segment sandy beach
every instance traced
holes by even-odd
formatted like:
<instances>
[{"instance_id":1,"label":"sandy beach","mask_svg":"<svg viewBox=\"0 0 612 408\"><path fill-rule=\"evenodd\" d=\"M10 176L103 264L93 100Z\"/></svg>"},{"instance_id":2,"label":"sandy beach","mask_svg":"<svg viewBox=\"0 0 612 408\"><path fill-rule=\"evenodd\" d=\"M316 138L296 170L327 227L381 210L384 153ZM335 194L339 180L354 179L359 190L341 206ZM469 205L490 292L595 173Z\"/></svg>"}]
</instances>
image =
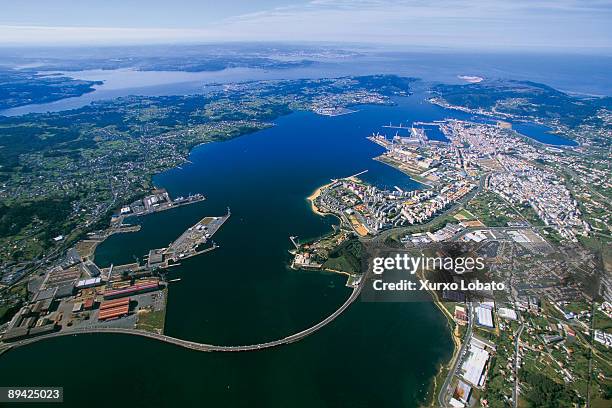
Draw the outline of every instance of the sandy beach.
<instances>
[{"instance_id":1,"label":"sandy beach","mask_svg":"<svg viewBox=\"0 0 612 408\"><path fill-rule=\"evenodd\" d=\"M322 216L327 215L329 215L329 213L321 211L315 204L315 202L316 198L320 196L323 189L324 189L333 184L333 182L324 185L316 189L311 195L307 197L307 200L310 201L312 210L315 213Z\"/></svg>"}]
</instances>

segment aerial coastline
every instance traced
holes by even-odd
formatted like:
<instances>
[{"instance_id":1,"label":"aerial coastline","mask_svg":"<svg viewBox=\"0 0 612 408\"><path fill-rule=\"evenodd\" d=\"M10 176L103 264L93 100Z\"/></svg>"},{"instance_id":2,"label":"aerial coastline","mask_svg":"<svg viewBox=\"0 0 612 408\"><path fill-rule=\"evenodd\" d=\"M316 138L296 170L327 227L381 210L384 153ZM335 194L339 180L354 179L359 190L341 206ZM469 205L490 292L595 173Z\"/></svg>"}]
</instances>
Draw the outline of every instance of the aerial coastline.
<instances>
[{"instance_id":1,"label":"aerial coastline","mask_svg":"<svg viewBox=\"0 0 612 408\"><path fill-rule=\"evenodd\" d=\"M57 2L4 2L0 16L0 406L17 408L28 401L71 408L199 407L308 408L612 408L612 0L537 2L497 0L484 7L472 1L414 1L278 0L221 2L189 1Z\"/></svg>"},{"instance_id":2,"label":"aerial coastline","mask_svg":"<svg viewBox=\"0 0 612 408\"><path fill-rule=\"evenodd\" d=\"M329 213L321 211L317 206L315 202L316 199L321 195L321 191L333 183L329 183L316 188L313 192L313 193L306 198L310 203L312 211L316 214L322 216L330 215Z\"/></svg>"},{"instance_id":3,"label":"aerial coastline","mask_svg":"<svg viewBox=\"0 0 612 408\"><path fill-rule=\"evenodd\" d=\"M389 138L385 135L374 135L368 140L353 129L345 131L346 137L336 144L334 154L347 142L362 143L364 153L360 153L360 166L372 167L374 175L381 175L385 185L379 185L362 177L354 176L334 180L318 188L306 199L310 201L312 213L317 216L334 214L340 221L340 227L319 239L312 242L298 243L292 263L296 269L305 268L314 268L347 275L348 279L346 283L352 291L348 304L338 309L351 315L353 307L348 307L356 298L355 294L366 282L359 268L362 254L359 244L360 240L410 247L421 241L434 238L441 240L462 239L466 236L478 239L489 231L502 231L536 246L544 247L542 236L552 236L561 239L582 239L584 224L577 222L580 216L571 200L558 199L556 205L565 207L572 218L560 219L557 210L537 201L532 209L521 202L511 201L524 193L515 189L508 195L506 184L520 176L504 170L516 164L514 155L503 155L495 160L488 157L490 147L505 151L518 148L527 157L544 157L545 163L554 163L555 154L565 154L563 150L540 152L531 144L522 142L502 127L490 124L474 123L464 116L458 119L447 119L436 122L450 142L442 143L424 138L417 124L408 136L402 135ZM181 195L187 195L193 188L207 194L206 205L211 205L215 214L222 214L228 204L233 207L237 202L236 219L241 220L247 213L251 220L256 219L263 213L283 214L291 204L285 201L281 207L275 207L273 203L266 201L270 208L265 211L251 211L239 202L243 196L232 192L231 186L244 186L243 181L238 175L232 175L230 167L220 158L230 156L236 158L237 162L244 161L246 167L252 163L247 145L260 155L269 153L269 146L260 148L247 144L258 137L258 132L231 138L229 142L218 144L205 142L197 143L198 148L188 149L189 156L211 151L204 159L194 157L190 166L176 167L166 172L164 177L174 177L173 184L160 183ZM238 251L247 246L251 248L253 244L233 234L229 240L222 232L223 239L219 250L215 249L215 256L203 255L191 258L173 271L182 275L176 287L164 288L167 298L167 291L185 291L182 281L188 282L202 272L195 272L190 266L209 262L217 267L201 268L207 271L223 270L233 272L239 281L246 278L239 273L243 265L236 265L229 268L214 259L219 258L229 262L231 255L223 252L225 247ZM456 363L473 339L469 335L461 342L455 334L459 331L459 322L454 329L450 320L444 330L449 328L454 351L449 361L437 367L438 373L434 375L434 386L442 388L437 398L447 398L453 390L461 369ZM500 195L513 209L518 208L522 218L509 218L510 225L495 225L471 207L470 211L464 210L474 202L488 196L484 190ZM190 342L189 348L225 351L243 350L237 345L211 346L184 336L185 332L176 329L178 321L187 319L176 313L176 307L157 334L142 334L149 337L166 336L174 343ZM185 206L182 210L157 214L161 217L166 215L180 219L179 213L190 213L191 220L178 222L174 231L183 225L183 231L202 231L198 237L205 235L204 225L209 222L196 210L200 206ZM528 188L550 190L562 198L567 195L554 175L537 167L529 168L531 178L539 180ZM314 237L329 228L329 224L321 222L316 229L309 229L306 224L318 222L301 213L293 214L285 219L299 225L291 228ZM374 104L355 114L355 120L366 118L369 128L377 128L386 121ZM256 350L273 345L292 343L304 337L289 334L277 336L282 340L253 342L251 346L244 346L244 350ZM104 246L114 245L121 247L125 239L147 233L147 227L125 226L116 230L134 229L133 234L114 235L113 242L105 242ZM113 269L119 282L124 271L130 274L144 272L132 261L122 269L122 265L101 268L101 272L110 276ZM315 176L320 180L327 175L342 174L343 166L332 167L335 156L327 156L326 165L321 158L316 162L327 170ZM114 222L125 219L128 214L139 212L140 203L132 202L126 208L125 203L118 207ZM276 137L273 143L278 150L295 151L295 147L303 148L301 139L290 142ZM218 186L205 182L200 185L194 177L198 174L220 174L214 178L228 182L228 186ZM439 293L429 293L446 318L458 322L456 313L446 308ZM341 134L340 129L347 126L349 118L339 116L328 122L338 121L336 128L330 123L329 134ZM113 306L120 318L111 321L124 323L134 318L130 310L125 316L122 311L124 306ZM400 104L387 112L396 119L401 119L409 110ZM171 255L163 251L150 253L146 256L147 266L158 265L159 255ZM431 183L426 188L416 186L405 180L409 174ZM269 179L275 179L274 186L281 186L291 179L268 173L262 173ZM315 330L306 330L309 335L331 321L326 318L321 323L309 316ZM274 247L288 247L287 234L283 231L278 242L274 241ZM259 130L266 134L275 134L286 131L282 124L280 129L273 129L269 125ZM313 126L323 126L316 114L309 113L301 126L309 121L317 124ZM254 197L277 193L262 186L261 191L250 193ZM449 365L453 365L444 383L438 381ZM302 111L290 118L281 115L279 122L289 121L304 114ZM547 219L550 224L546 229L538 225L539 217ZM381 156L375 153L373 141L385 149ZM256 225L261 229L270 228L270 223L264 221ZM142 252L133 254L124 249L125 257L142 256ZM313 141L314 145L322 143L326 139L325 135ZM141 277L135 277L130 286L137 286ZM490 333L483 329L479 329L479 338ZM114 291L124 289L114 286L108 290L114 296ZM202 170L202 162L211 161L211 165ZM504 210L499 217L509 217L510 211ZM34 342L34 338L21 340L24 344ZM203 332L196 335L205 338L211 332ZM333 324L325 330L334 335ZM340 164L344 165L355 157L348 157ZM226 154L218 154L218 149L228 149ZM262 329L261 337L271 336ZM164 195L159 191L154 191L152 196ZM534 225L520 224L526 219ZM290 327L287 331L304 332ZM173 299L190 296L173 295ZM151 196L150 192L144 196L145 201ZM151 207L159 203L148 201ZM256 247L269 249L273 245ZM246 345L251 342L236 339ZM57 271L48 275L50 280ZM407 182L410 187L403 186L402 182ZM117 332L127 329L117 327ZM281 162L277 156L269 156ZM596 166L600 166L602 162L595 162ZM523 168L530 165L522 163ZM334 311L330 316L337 316ZM60 334L71 334L67 331ZM263 142L267 139L260 137ZM74 333L80 332L75 328Z\"/></svg>"}]
</instances>

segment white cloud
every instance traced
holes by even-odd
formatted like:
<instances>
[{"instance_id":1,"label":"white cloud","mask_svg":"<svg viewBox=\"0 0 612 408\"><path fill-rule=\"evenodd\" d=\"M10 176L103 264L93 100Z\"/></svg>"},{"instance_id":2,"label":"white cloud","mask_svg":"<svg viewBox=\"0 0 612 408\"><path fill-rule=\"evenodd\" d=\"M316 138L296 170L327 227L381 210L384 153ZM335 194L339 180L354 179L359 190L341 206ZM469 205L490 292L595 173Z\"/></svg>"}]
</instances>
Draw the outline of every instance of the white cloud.
<instances>
[{"instance_id":1,"label":"white cloud","mask_svg":"<svg viewBox=\"0 0 612 408\"><path fill-rule=\"evenodd\" d=\"M33 26L0 25L0 43L5 44L27 45L36 44L48 45L53 44L92 44L121 43L167 43L202 40L209 36L213 38L212 34L203 29L136 28L111 27L103 27Z\"/></svg>"},{"instance_id":2,"label":"white cloud","mask_svg":"<svg viewBox=\"0 0 612 408\"><path fill-rule=\"evenodd\" d=\"M446 0L438 1L416 0L393 1L389 0L315 0L305 5L280 8L231 18L224 22L225 27L271 40L281 38L293 40L303 39L380 42L390 44L403 44L449 46L538 46L579 47L583 45L594 47L608 47L610 43L610 30L611 2L597 1L576 1L520 0L510 1L488 0Z\"/></svg>"},{"instance_id":3,"label":"white cloud","mask_svg":"<svg viewBox=\"0 0 612 408\"><path fill-rule=\"evenodd\" d=\"M339 41L380 43L398 45L422 45L429 46L502 48L507 47L610 48L612 2L599 0L532 0L487 0L437 0L314 0L306 4L283 7L232 17L199 29L84 27L44 27L0 26L0 43L122 43L247 40L294 41Z\"/></svg>"}]
</instances>

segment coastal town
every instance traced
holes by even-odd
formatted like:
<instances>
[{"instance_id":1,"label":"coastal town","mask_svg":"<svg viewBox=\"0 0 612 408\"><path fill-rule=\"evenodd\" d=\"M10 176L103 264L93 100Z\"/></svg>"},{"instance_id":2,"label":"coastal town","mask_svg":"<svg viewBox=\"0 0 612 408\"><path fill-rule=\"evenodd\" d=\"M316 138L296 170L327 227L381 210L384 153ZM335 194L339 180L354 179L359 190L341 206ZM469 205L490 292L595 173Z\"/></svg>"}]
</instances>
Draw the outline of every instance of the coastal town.
<instances>
[{"instance_id":1,"label":"coastal town","mask_svg":"<svg viewBox=\"0 0 612 408\"><path fill-rule=\"evenodd\" d=\"M413 125L408 136L388 138L378 133L368 138L386 149L377 159L399 169L421 183L422 189L404 191L398 187L390 190L361 181L357 175L331 181L310 197L314 210L321 215L334 214L340 221L340 226L332 236L299 245L294 252L293 267L335 270L343 264L350 282L362 282L364 271L360 266L349 269L348 254L342 254L342 263L332 257L333 249L351 241L351 236L359 238L365 246L380 242L402 250L449 255L454 245L469 245L473 253L487 259L487 277L505 284L506 290L477 294L445 290L432 292L436 303L448 319L455 345L455 352L450 363L442 367L430 395L436 406L518 407L520 398L533 398L543 389L557 389L564 401L579 405L600 400L609 390L612 329L612 270L609 254L603 256L588 245L589 238L610 222L594 215L610 204L593 194L597 188L610 188L598 168L603 162L597 162L592 172L587 171L577 150L540 145L513 131L508 122L484 123L445 119L436 124L447 141L429 140L425 129ZM567 172L588 175L588 179L567 184ZM575 190L591 191L581 197L589 200L577 202Z\"/></svg>"},{"instance_id":2,"label":"coastal town","mask_svg":"<svg viewBox=\"0 0 612 408\"><path fill-rule=\"evenodd\" d=\"M0 16L0 408L32 405L88 408L612 408L612 0L511 1L421 0L56 1L3 1Z\"/></svg>"},{"instance_id":3,"label":"coastal town","mask_svg":"<svg viewBox=\"0 0 612 408\"><path fill-rule=\"evenodd\" d=\"M148 337L199 351L253 351L293 343L314 333L336 319L358 298L371 279L364 267L371 247L452 257L458 245L487 260L485 278L502 283L505 290L469 292L431 289L429 295L447 320L454 349L451 360L441 365L428 395L432 406L518 407L556 394L568 404L596 406L609 399L612 337L612 274L608 247L610 241L609 158L605 151L577 134L566 132L580 142L552 146L521 134L514 115L493 115L487 109L457 109L480 117L382 125L366 141L381 152L371 159L404 173L417 183L415 188L364 182L367 171L332 179L308 197L314 213L338 218L328 234L304 241L293 235L288 240L290 273L321 270L345 275L351 295L330 315L306 328L272 340L237 346L214 345L172 337L164 333L167 300L176 279L168 279L169 269L192 257L203 255L219 247L212 237L232 215L205 216L198 213L192 224L165 246L149 248L131 263L96 265L95 250L112 235L138 233L142 227L139 218L206 201L202 193L173 198L166 190L150 186L151 172L192 163L187 153L194 144L225 140L243 133L274 127L266 120L295 108L326 117L356 114L362 104L393 106L393 97L411 93L397 84L388 92L362 89L362 85L379 78L312 80L321 92L310 89L300 82L228 84L217 95L224 95L206 105L206 116L216 121L160 131L146 125L136 125L130 130L139 135L116 172L116 155L88 156L84 166L69 165L62 169L78 171L84 180L78 183L65 175L52 182L56 167L26 174L19 182L6 182L0 196L14 200L39 199L59 181L65 190L88 188L88 194L70 202L48 202L49 211L6 239L5 255L13 257L0 267L4 313L12 316L0 325L0 353L50 337L82 333L122 333ZM95 138L114 144L121 135L114 130L98 129ZM70 215L70 230L44 227L66 213ZM293 90L267 100L270 87ZM39 158L23 154L23 162L33 166ZM434 98L428 102L450 108L456 107ZM424 278L439 271L423 269L417 272ZM148 116L163 111L147 104ZM598 127L596 137L610 136ZM233 103L245 97L244 107ZM610 120L603 112L600 120Z\"/></svg>"}]
</instances>

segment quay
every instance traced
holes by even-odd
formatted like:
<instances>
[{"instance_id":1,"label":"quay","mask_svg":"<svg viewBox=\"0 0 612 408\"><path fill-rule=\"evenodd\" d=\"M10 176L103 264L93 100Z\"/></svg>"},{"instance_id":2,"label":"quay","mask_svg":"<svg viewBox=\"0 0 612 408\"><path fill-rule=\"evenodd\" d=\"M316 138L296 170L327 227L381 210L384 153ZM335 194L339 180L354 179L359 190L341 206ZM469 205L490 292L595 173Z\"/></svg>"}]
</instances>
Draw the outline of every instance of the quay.
<instances>
[{"instance_id":1,"label":"quay","mask_svg":"<svg viewBox=\"0 0 612 408\"><path fill-rule=\"evenodd\" d=\"M113 233L120 233L137 232L141 230L142 226L139 224L134 225L128 224L122 224L117 227L117 228L113 230Z\"/></svg>"},{"instance_id":2,"label":"quay","mask_svg":"<svg viewBox=\"0 0 612 408\"><path fill-rule=\"evenodd\" d=\"M354 179L363 174L367 173L369 169L365 169L367 170L364 170L355 174L339 179L332 179L330 180L334 183L340 180L349 179Z\"/></svg>"},{"instance_id":3,"label":"quay","mask_svg":"<svg viewBox=\"0 0 612 408\"><path fill-rule=\"evenodd\" d=\"M205 197L201 194L190 195L186 197L178 197L173 200L165 189L157 189L152 191L152 194L148 195L125 206L120 209L119 213L114 215L111 221L111 226L116 225L121 226L125 218L132 216L138 217L188 205L197 203L205 200Z\"/></svg>"},{"instance_id":4,"label":"quay","mask_svg":"<svg viewBox=\"0 0 612 408\"><path fill-rule=\"evenodd\" d=\"M295 247L295 248L299 250L300 244L299 246L298 237L296 236L291 236L289 237L292 243Z\"/></svg>"},{"instance_id":5,"label":"quay","mask_svg":"<svg viewBox=\"0 0 612 408\"><path fill-rule=\"evenodd\" d=\"M158 255L158 259L163 258L165 265L168 265L168 261L176 262L181 259L184 259L199 255L203 253L208 252L219 247L212 241L212 246L205 249L197 249L202 245L208 243L219 229L227 220L231 215L229 207L227 214L220 217L205 217L193 226L189 228L165 249L150 252L149 259L150 265L152 253Z\"/></svg>"},{"instance_id":6,"label":"quay","mask_svg":"<svg viewBox=\"0 0 612 408\"><path fill-rule=\"evenodd\" d=\"M390 121L389 125L385 125L381 126L384 128L401 129L409 129L411 128L407 126L403 126L402 122L401 124L400 122L399 126L393 125Z\"/></svg>"}]
</instances>

